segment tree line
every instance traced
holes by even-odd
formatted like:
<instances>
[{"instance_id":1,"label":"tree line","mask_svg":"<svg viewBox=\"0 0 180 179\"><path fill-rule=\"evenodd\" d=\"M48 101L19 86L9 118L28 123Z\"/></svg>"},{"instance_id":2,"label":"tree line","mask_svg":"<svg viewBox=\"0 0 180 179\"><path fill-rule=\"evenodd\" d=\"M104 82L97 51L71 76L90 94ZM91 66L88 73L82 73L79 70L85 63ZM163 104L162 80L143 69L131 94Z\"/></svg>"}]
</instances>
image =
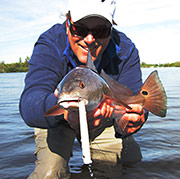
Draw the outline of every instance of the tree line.
<instances>
[{"instance_id":1,"label":"tree line","mask_svg":"<svg viewBox=\"0 0 180 179\"><path fill-rule=\"evenodd\" d=\"M1 63L0 61L0 73L18 72L27 72L29 69L28 61L31 59L28 57L26 57L24 62L23 63L21 58L19 58L19 62L14 63L6 64L2 61ZM148 64L144 62L141 63L141 67L143 68L154 67L180 67L180 61L172 63L158 64Z\"/></svg>"},{"instance_id":2,"label":"tree line","mask_svg":"<svg viewBox=\"0 0 180 179\"><path fill-rule=\"evenodd\" d=\"M19 62L7 64L4 63L4 61L0 62L0 73L4 73L17 72L26 72L30 69L29 68L28 62L30 58L28 57L26 57L24 62L23 63L21 58L19 58Z\"/></svg>"},{"instance_id":3,"label":"tree line","mask_svg":"<svg viewBox=\"0 0 180 179\"><path fill-rule=\"evenodd\" d=\"M141 67L143 68L144 66L144 68L153 67L180 67L180 61L176 61L178 62L171 63L157 64L148 64L144 62L141 63Z\"/></svg>"}]
</instances>

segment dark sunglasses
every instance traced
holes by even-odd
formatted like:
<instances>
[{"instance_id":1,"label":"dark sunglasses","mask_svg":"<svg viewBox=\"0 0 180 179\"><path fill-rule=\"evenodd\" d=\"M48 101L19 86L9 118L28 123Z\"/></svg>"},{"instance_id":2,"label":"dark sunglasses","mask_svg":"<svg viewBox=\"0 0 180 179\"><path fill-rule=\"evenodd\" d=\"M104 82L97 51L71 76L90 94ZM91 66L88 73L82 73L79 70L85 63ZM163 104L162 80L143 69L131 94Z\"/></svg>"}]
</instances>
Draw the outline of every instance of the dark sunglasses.
<instances>
[{"instance_id":1,"label":"dark sunglasses","mask_svg":"<svg viewBox=\"0 0 180 179\"><path fill-rule=\"evenodd\" d=\"M109 37L111 32L111 27L109 28L97 28L91 29L77 25L71 23L70 19L68 19L68 24L70 31L73 36L84 37L85 37L90 33L92 34L94 38L100 38L100 39Z\"/></svg>"}]
</instances>

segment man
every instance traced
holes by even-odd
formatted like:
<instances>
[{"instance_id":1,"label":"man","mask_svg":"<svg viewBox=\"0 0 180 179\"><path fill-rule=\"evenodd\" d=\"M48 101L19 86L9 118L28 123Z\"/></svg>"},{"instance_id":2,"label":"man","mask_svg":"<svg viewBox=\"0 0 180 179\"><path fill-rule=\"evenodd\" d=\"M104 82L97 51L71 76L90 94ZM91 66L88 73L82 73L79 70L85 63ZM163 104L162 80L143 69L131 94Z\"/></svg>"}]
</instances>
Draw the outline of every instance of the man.
<instances>
[{"instance_id":1,"label":"man","mask_svg":"<svg viewBox=\"0 0 180 179\"><path fill-rule=\"evenodd\" d=\"M48 117L44 117L44 113L49 109L56 104L57 100L55 90L62 79L69 71L79 65L86 63L88 50L90 50L92 58L99 72L103 69L109 75L116 80L132 89L133 93L137 93L142 84L141 77L140 62L138 52L133 43L122 33L112 28L116 2L113 0L69 0L69 11L66 20L63 24L57 24L41 35L35 45L33 53L29 63L29 69L25 81L25 88L21 96L20 103L20 114L28 126L35 127L36 157L37 155L36 168L29 178L69 178L70 174L68 168L68 162L71 156L73 143L77 133L72 129L66 121L70 116L64 119L64 116ZM141 160L141 154L137 145L132 137L126 137L122 140L122 135L117 123L115 124L115 132L113 126L106 129L91 143L92 158L98 160L108 160L108 157L103 159L97 151L101 150L108 153L112 156L112 162L116 162L116 158L129 161L136 162ZM140 105L132 104L132 110L126 112L122 117L130 121L126 129L127 136L139 130L147 118L145 110ZM111 104L105 102L93 112L91 118L99 116L104 120L109 118L113 112L114 108ZM125 148L125 152L121 154L122 143ZM135 155L132 150L136 151ZM127 148L126 144L130 145Z\"/></svg>"}]
</instances>

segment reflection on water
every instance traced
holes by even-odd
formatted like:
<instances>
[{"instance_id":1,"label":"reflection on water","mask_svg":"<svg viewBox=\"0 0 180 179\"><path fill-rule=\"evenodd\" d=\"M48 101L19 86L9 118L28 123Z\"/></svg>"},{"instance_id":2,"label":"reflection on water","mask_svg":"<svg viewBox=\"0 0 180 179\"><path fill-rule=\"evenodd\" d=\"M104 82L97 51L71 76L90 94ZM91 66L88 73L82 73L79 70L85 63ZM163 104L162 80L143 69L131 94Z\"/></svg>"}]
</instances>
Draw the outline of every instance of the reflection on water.
<instances>
[{"instance_id":1,"label":"reflection on water","mask_svg":"<svg viewBox=\"0 0 180 179\"><path fill-rule=\"evenodd\" d=\"M176 179L180 178L180 118L179 120L180 112L180 92L179 94L180 84L180 68L158 68L159 75L167 93L168 99L168 110L166 118L160 118L150 114L148 121L138 133L134 135L141 148L143 159L142 163L133 168L117 167L112 167L106 163L99 163L94 166L95 178L109 178L114 179L119 175L122 179L140 178L153 179L151 178L170 179ZM0 179L18 178L17 179L25 178L33 171L35 158L33 154L35 147L33 133L33 129L25 125L18 112L18 103L20 94L23 88L24 82L23 83L25 73L11 73L7 74L0 74L0 150ZM70 169L73 174L71 178L87 178L88 174L87 169L82 167L83 164L81 150L78 143L75 141L73 156L70 161ZM150 72L154 70L152 67L147 69L142 69L143 73L143 79L147 78Z\"/></svg>"}]
</instances>

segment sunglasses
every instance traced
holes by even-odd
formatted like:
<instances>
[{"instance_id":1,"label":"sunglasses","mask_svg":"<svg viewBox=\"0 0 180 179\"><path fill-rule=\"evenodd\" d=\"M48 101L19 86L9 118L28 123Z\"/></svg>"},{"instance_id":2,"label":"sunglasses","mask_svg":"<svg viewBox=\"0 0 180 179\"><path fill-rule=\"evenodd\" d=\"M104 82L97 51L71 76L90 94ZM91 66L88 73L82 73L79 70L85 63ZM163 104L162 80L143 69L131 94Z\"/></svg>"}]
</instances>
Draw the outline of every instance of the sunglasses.
<instances>
[{"instance_id":1,"label":"sunglasses","mask_svg":"<svg viewBox=\"0 0 180 179\"><path fill-rule=\"evenodd\" d=\"M109 28L96 28L90 29L82 26L76 25L71 23L70 19L68 19L68 24L70 31L73 36L81 37L85 37L90 33L92 34L94 38L98 38L100 39L109 37L111 32L111 27Z\"/></svg>"}]
</instances>

